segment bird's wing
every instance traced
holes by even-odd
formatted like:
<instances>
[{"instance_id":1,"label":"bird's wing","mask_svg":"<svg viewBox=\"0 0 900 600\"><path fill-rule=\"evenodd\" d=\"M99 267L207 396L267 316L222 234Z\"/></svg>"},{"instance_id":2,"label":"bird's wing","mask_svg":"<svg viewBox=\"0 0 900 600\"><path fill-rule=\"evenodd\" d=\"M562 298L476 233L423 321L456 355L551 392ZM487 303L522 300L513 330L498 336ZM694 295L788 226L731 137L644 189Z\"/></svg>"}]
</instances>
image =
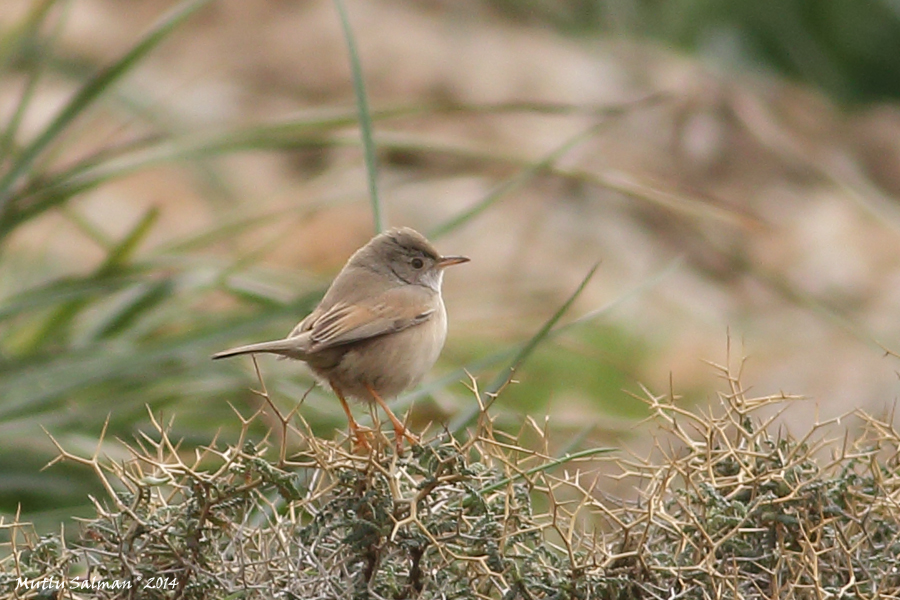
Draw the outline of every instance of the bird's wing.
<instances>
[{"instance_id":1,"label":"bird's wing","mask_svg":"<svg viewBox=\"0 0 900 600\"><path fill-rule=\"evenodd\" d=\"M316 308L313 312L308 315L295 326L286 338L293 338L307 331L311 328L311 324L315 322L323 312L320 308Z\"/></svg>"},{"instance_id":2,"label":"bird's wing","mask_svg":"<svg viewBox=\"0 0 900 600\"><path fill-rule=\"evenodd\" d=\"M312 351L349 343L399 331L426 321L437 310L429 290L420 290L406 287L391 290L372 298L367 298L355 303L339 302L319 314L313 313L298 326L294 331L309 331Z\"/></svg>"}]
</instances>

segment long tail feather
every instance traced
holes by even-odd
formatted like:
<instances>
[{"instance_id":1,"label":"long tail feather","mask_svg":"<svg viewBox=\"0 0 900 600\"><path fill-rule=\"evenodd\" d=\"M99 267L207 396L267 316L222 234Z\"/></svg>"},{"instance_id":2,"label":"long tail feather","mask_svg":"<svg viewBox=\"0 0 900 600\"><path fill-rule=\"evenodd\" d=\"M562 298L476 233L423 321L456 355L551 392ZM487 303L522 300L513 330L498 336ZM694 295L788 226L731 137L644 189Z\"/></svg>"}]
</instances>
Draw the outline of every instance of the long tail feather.
<instances>
[{"instance_id":1,"label":"long tail feather","mask_svg":"<svg viewBox=\"0 0 900 600\"><path fill-rule=\"evenodd\" d=\"M301 345L296 338L288 338L280 340L276 340L258 343L232 348L215 354L210 357L214 360L231 357L239 355L259 353L269 353L292 358L301 358L302 354Z\"/></svg>"}]
</instances>

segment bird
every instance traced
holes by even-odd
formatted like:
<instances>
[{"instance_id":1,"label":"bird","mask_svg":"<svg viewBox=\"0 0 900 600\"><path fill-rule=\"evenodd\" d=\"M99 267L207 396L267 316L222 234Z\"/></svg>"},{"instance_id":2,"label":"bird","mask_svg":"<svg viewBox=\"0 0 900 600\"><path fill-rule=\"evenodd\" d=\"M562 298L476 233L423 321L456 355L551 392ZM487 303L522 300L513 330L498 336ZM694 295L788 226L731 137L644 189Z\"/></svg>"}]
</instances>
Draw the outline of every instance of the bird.
<instances>
[{"instance_id":1,"label":"bird","mask_svg":"<svg viewBox=\"0 0 900 600\"><path fill-rule=\"evenodd\" d=\"M352 414L347 398L376 403L385 411L393 426L399 448L404 437L414 444L419 442L390 409L385 401L418 384L438 358L447 336L447 315L441 292L444 270L449 266L470 262L466 256L442 256L422 234L408 227L398 227L379 233L353 254L333 281L318 306L283 339L250 344L218 352L211 357L215 360L246 354L268 353L305 362L319 381L333 389L347 417L351 436L359 446L369 446Z\"/></svg>"}]
</instances>

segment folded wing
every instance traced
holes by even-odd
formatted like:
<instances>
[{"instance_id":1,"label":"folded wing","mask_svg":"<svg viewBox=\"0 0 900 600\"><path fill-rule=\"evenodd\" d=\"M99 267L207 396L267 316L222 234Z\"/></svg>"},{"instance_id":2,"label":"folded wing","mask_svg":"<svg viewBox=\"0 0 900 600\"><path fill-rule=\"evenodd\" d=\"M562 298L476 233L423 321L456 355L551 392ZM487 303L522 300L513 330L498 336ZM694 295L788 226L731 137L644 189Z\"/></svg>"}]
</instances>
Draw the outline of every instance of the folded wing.
<instances>
[{"instance_id":1,"label":"folded wing","mask_svg":"<svg viewBox=\"0 0 900 600\"><path fill-rule=\"evenodd\" d=\"M327 348L355 342L399 331L427 321L436 310L430 290L417 290L404 288L390 290L371 299L367 298L354 303L339 302L322 312L318 310L311 314L292 331L291 336L308 333L310 342L309 351L314 352Z\"/></svg>"}]
</instances>

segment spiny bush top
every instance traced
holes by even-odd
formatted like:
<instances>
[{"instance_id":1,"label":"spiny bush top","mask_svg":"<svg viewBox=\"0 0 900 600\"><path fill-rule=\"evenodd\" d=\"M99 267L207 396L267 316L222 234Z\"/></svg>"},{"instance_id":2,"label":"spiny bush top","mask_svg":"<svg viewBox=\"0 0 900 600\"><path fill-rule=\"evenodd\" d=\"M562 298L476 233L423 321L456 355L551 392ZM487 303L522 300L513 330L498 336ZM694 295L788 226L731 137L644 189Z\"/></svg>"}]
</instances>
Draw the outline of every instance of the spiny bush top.
<instances>
[{"instance_id":1,"label":"spiny bush top","mask_svg":"<svg viewBox=\"0 0 900 600\"><path fill-rule=\"evenodd\" d=\"M285 417L267 402L281 423L281 444L251 443L245 419L243 440L227 448L212 447L188 460L153 418L158 436L140 440L125 463L75 456L60 448L60 459L88 464L107 488L109 498L95 501L97 516L84 522L76 545L57 535L38 537L22 522L6 525L12 539L0 566L0 589L24 598L48 593L22 584L50 579L70 582L66 597L119 598L495 598L499 599L638 598L883 598L900 596L900 478L897 474L900 436L889 423L860 414L859 436L828 441L821 423L799 439L772 427L771 407L792 402L789 397L747 398L736 377L721 369L729 388L709 412L691 410L648 394L649 407L659 427L654 451L642 458L617 455L609 459L636 491L633 500L603 498L594 465L603 448L554 458L541 428L528 421L543 442L534 449L495 429L485 413L465 441L443 434L401 453L381 431L371 433L371 452L352 453L348 442L317 439L293 412ZM85 592L76 577L92 579L95 588Z\"/></svg>"}]
</instances>

